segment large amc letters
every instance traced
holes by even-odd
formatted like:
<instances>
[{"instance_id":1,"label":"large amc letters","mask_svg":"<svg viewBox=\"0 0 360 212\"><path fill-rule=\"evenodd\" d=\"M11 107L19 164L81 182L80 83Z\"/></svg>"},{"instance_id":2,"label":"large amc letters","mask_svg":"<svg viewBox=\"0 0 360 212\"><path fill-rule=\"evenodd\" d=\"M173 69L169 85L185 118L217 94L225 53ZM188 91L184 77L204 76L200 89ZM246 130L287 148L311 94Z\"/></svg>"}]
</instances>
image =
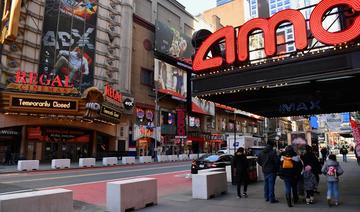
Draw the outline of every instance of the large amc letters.
<instances>
[{"instance_id":1,"label":"large amc letters","mask_svg":"<svg viewBox=\"0 0 360 212\"><path fill-rule=\"evenodd\" d=\"M256 30L263 30L265 42L264 46L265 52L267 56L273 56L276 52L276 30L278 26L285 22L290 22L294 25L295 45L298 50L306 49L307 45L308 46L306 24L305 19L301 12L291 9L287 9L276 14L268 19L260 18L256 18L249 21L240 27L237 37L237 44L235 41L235 29L230 26L225 27L211 34L202 44L198 51L197 51L193 61L193 69L194 73L198 73L205 72L214 68L220 67L223 63L223 57L214 57L209 59L205 59L212 45L213 45L224 39L226 51L225 61L229 65L233 64L237 54L237 60L241 62L247 61L249 57L249 35ZM310 18L310 25L311 31L315 38L322 43L329 45L336 45L352 41L353 40L360 36L360 17L356 17L353 24L346 29L339 32L329 32L323 27L322 22L324 16L326 12L336 7L347 5L357 12L360 11L360 0L322 0L314 9Z\"/></svg>"}]
</instances>

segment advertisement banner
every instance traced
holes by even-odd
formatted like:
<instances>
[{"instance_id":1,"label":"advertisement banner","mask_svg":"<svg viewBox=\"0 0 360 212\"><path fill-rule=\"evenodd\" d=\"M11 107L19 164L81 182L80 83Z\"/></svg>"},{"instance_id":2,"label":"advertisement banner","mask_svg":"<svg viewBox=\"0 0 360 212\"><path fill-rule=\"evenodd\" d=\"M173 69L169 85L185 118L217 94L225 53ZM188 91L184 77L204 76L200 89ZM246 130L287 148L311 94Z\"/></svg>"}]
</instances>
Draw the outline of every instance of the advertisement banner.
<instances>
[{"instance_id":1,"label":"advertisement banner","mask_svg":"<svg viewBox=\"0 0 360 212\"><path fill-rule=\"evenodd\" d=\"M155 73L154 79L158 86L158 91L162 93L168 94L182 99L186 99L187 93L187 75L186 71L183 70L157 59L155 59L155 68L154 75Z\"/></svg>"},{"instance_id":2,"label":"advertisement banner","mask_svg":"<svg viewBox=\"0 0 360 212\"><path fill-rule=\"evenodd\" d=\"M198 113L206 115L215 116L215 104L212 102L208 101L198 98L192 98L192 111Z\"/></svg>"},{"instance_id":3,"label":"advertisement banner","mask_svg":"<svg viewBox=\"0 0 360 212\"><path fill-rule=\"evenodd\" d=\"M155 50L162 53L173 57L179 60L186 62L191 63L191 57L194 51L193 47L191 43L191 38L186 35L167 25L161 22L156 21L155 25L156 29L155 34Z\"/></svg>"},{"instance_id":4,"label":"advertisement banner","mask_svg":"<svg viewBox=\"0 0 360 212\"><path fill-rule=\"evenodd\" d=\"M43 74L49 79L59 76L63 80L68 77L72 85L81 92L93 85L95 47L97 11L98 6L96 0L62 0L56 1L50 0L46 0L45 13L40 56L39 75Z\"/></svg>"}]
</instances>

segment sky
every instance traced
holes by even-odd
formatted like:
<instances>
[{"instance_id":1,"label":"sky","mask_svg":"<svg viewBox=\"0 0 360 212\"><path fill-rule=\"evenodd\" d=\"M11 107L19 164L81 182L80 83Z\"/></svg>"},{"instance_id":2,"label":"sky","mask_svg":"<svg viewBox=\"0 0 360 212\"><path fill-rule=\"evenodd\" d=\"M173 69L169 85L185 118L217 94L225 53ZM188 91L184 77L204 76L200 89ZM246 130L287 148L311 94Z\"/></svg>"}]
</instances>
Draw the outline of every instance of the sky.
<instances>
[{"instance_id":1,"label":"sky","mask_svg":"<svg viewBox=\"0 0 360 212\"><path fill-rule=\"evenodd\" d=\"M186 10L195 16L204 11L208 9L212 8L216 6L216 0L176 0L179 2L183 5L185 6Z\"/></svg>"}]
</instances>

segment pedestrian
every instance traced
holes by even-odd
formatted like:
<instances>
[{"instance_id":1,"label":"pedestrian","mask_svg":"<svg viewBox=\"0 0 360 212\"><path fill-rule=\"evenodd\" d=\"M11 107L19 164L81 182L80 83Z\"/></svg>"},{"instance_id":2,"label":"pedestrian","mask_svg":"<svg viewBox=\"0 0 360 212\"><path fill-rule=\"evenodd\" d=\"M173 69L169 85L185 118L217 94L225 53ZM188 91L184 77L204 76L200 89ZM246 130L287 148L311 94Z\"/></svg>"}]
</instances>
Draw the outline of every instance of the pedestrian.
<instances>
[{"instance_id":1,"label":"pedestrian","mask_svg":"<svg viewBox=\"0 0 360 212\"><path fill-rule=\"evenodd\" d=\"M288 207L292 207L292 196L295 204L296 203L297 203L299 198L298 195L298 191L297 187L298 185L298 181L301 175L302 168L302 164L300 158L294 150L292 146L290 145L285 148L285 150L282 154L280 160L280 165L279 176L284 180L285 186L285 195Z\"/></svg>"},{"instance_id":2,"label":"pedestrian","mask_svg":"<svg viewBox=\"0 0 360 212\"><path fill-rule=\"evenodd\" d=\"M309 204L313 204L314 200L314 191L316 187L317 183L315 176L312 171L312 167L310 165L306 165L303 173L304 185L304 189L306 193L306 203Z\"/></svg>"},{"instance_id":3,"label":"pedestrian","mask_svg":"<svg viewBox=\"0 0 360 212\"><path fill-rule=\"evenodd\" d=\"M326 147L324 147L320 150L322 157L322 163L324 163L325 162L328 155L328 151Z\"/></svg>"},{"instance_id":4,"label":"pedestrian","mask_svg":"<svg viewBox=\"0 0 360 212\"><path fill-rule=\"evenodd\" d=\"M347 157L348 151L346 147L345 146L341 146L343 147L340 149L340 154L344 155L343 156L343 162L347 162Z\"/></svg>"},{"instance_id":5,"label":"pedestrian","mask_svg":"<svg viewBox=\"0 0 360 212\"><path fill-rule=\"evenodd\" d=\"M318 158L317 158L312 149L311 146L307 145L306 145L305 149L305 153L301 158L303 162L303 165L304 167L309 166L311 167L311 172L315 175L316 181L317 182L314 191L314 193L319 193L317 189L319 184L320 177L319 176L321 173L321 165Z\"/></svg>"},{"instance_id":6,"label":"pedestrian","mask_svg":"<svg viewBox=\"0 0 360 212\"><path fill-rule=\"evenodd\" d=\"M279 160L276 152L273 148L273 143L269 142L265 148L259 155L257 159L257 163L262 167L262 171L264 176L264 194L265 200L270 202L271 203L278 203L279 201L275 198L275 194L274 192L275 188L276 174L279 168Z\"/></svg>"},{"instance_id":7,"label":"pedestrian","mask_svg":"<svg viewBox=\"0 0 360 212\"><path fill-rule=\"evenodd\" d=\"M234 174L235 172L235 180L237 184L237 197L239 198L243 197L242 196L246 198L248 195L247 196L248 176L248 161L245 153L244 148L240 147L235 154L235 155L232 162L233 172ZM243 183L243 193L241 196L241 186Z\"/></svg>"},{"instance_id":8,"label":"pedestrian","mask_svg":"<svg viewBox=\"0 0 360 212\"><path fill-rule=\"evenodd\" d=\"M327 176L327 201L330 208L332 205L332 200L334 200L335 205L338 206L339 204L339 176L343 174L344 171L336 160L336 155L332 154L330 154L327 161L325 162L323 167L322 168L322 173Z\"/></svg>"}]
</instances>

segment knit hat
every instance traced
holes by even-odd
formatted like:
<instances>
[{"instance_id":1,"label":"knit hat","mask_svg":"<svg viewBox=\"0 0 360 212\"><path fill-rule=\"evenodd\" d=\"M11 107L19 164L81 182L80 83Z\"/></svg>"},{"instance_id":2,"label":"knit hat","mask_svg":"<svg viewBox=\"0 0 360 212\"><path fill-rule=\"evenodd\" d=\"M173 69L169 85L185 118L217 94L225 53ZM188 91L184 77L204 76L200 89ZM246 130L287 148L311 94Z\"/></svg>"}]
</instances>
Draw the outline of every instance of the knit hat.
<instances>
[{"instance_id":1,"label":"knit hat","mask_svg":"<svg viewBox=\"0 0 360 212\"><path fill-rule=\"evenodd\" d=\"M305 168L305 171L311 171L312 167L309 165L308 164Z\"/></svg>"}]
</instances>

